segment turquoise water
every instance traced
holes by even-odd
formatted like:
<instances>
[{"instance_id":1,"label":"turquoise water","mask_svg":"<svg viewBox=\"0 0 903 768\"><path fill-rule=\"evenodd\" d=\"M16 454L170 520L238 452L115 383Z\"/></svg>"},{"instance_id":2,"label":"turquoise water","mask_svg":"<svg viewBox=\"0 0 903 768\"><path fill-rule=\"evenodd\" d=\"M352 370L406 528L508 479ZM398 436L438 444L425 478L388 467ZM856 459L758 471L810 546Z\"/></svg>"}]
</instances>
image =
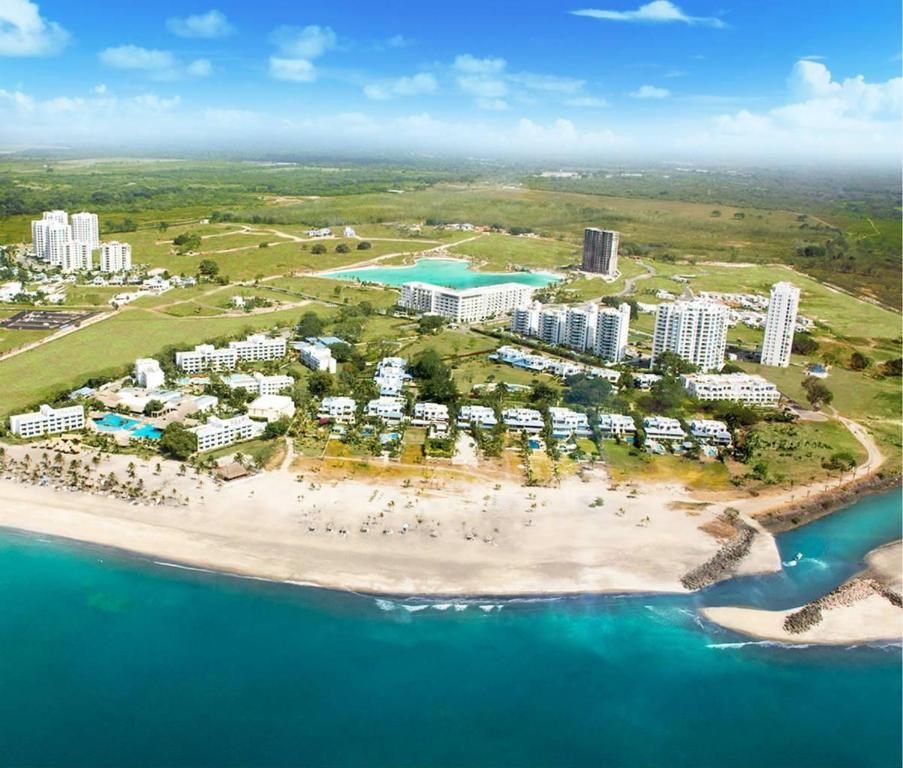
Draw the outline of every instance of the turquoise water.
<instances>
[{"instance_id":1,"label":"turquoise water","mask_svg":"<svg viewBox=\"0 0 903 768\"><path fill-rule=\"evenodd\" d=\"M868 548L900 536L900 497L892 494L871 499L781 538L782 553L805 554L800 564L775 577L739 580L690 597L634 596L505 601L400 601L292 587L159 566L100 550L6 533L0 540L0 765L85 766L575 766L723 768L840 768L900 766L900 647L796 648L748 642L698 619L696 609L734 596L756 604L794 602L800 594L825 591L855 571Z\"/></svg>"},{"instance_id":2,"label":"turquoise water","mask_svg":"<svg viewBox=\"0 0 903 768\"><path fill-rule=\"evenodd\" d=\"M107 432L116 432L122 430L130 431L131 435L135 437L156 440L161 437L162 431L151 425L146 423L141 423L137 420L129 418L113 413L107 413L103 417L94 419L95 423L100 431Z\"/></svg>"},{"instance_id":3,"label":"turquoise water","mask_svg":"<svg viewBox=\"0 0 903 768\"><path fill-rule=\"evenodd\" d=\"M537 287L543 287L559 279L555 275L545 272L507 272L503 273L481 272L471 269L468 261L455 259L423 258L416 261L414 265L405 267L371 267L327 273L323 276L339 279L367 281L396 287L411 281L419 281L457 289L471 288L508 282L515 282Z\"/></svg>"}]
</instances>

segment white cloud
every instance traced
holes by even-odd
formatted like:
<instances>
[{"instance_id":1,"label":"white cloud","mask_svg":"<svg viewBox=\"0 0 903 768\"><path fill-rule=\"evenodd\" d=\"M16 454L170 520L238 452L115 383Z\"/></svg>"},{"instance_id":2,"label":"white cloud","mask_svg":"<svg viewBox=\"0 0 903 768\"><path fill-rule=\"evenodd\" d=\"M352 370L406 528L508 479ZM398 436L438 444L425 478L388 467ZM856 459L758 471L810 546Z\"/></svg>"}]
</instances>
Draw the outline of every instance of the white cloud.
<instances>
[{"instance_id":1,"label":"white cloud","mask_svg":"<svg viewBox=\"0 0 903 768\"><path fill-rule=\"evenodd\" d=\"M313 61L335 47L337 42L336 34L331 28L314 25L310 25L303 28L284 26L277 28L272 35L272 39L277 47L279 55L271 56L269 60L269 71L273 78L292 82L307 83L316 81L317 73Z\"/></svg>"},{"instance_id":2,"label":"white cloud","mask_svg":"<svg viewBox=\"0 0 903 768\"><path fill-rule=\"evenodd\" d=\"M572 107L583 108L602 108L607 106L608 102L603 98L587 96L577 97L566 100L565 104Z\"/></svg>"},{"instance_id":3,"label":"white cloud","mask_svg":"<svg viewBox=\"0 0 903 768\"><path fill-rule=\"evenodd\" d=\"M191 15L184 17L172 17L166 20L166 27L174 34L181 37L211 39L227 37L235 32L234 27L221 11L214 9L202 14Z\"/></svg>"},{"instance_id":4,"label":"white cloud","mask_svg":"<svg viewBox=\"0 0 903 768\"><path fill-rule=\"evenodd\" d=\"M632 98L639 99L663 99L670 96L670 91L666 89L650 85L642 85L641 87L629 94Z\"/></svg>"},{"instance_id":5,"label":"white cloud","mask_svg":"<svg viewBox=\"0 0 903 768\"><path fill-rule=\"evenodd\" d=\"M435 93L438 88L437 80L431 73L419 73L415 75L402 77L390 82L366 85L363 92L370 100L386 100L397 97L424 95Z\"/></svg>"},{"instance_id":6,"label":"white cloud","mask_svg":"<svg viewBox=\"0 0 903 768\"><path fill-rule=\"evenodd\" d=\"M402 48L406 48L412 46L414 42L400 33L387 39L384 44L384 47L397 49Z\"/></svg>"},{"instance_id":7,"label":"white cloud","mask_svg":"<svg viewBox=\"0 0 903 768\"><path fill-rule=\"evenodd\" d=\"M310 83L316 80L316 71L313 63L305 59L290 59L272 56L269 58L269 71L271 76L275 79L301 83Z\"/></svg>"},{"instance_id":8,"label":"white cloud","mask_svg":"<svg viewBox=\"0 0 903 768\"><path fill-rule=\"evenodd\" d=\"M530 73L515 73L509 76L510 81L531 90L572 95L582 91L586 81L579 79L549 75Z\"/></svg>"},{"instance_id":9,"label":"white cloud","mask_svg":"<svg viewBox=\"0 0 903 768\"><path fill-rule=\"evenodd\" d=\"M497 57L477 58L468 53L456 56L453 66L456 71L470 75L488 76L501 74L507 68L507 62L502 58Z\"/></svg>"},{"instance_id":10,"label":"white cloud","mask_svg":"<svg viewBox=\"0 0 903 768\"><path fill-rule=\"evenodd\" d=\"M641 6L635 10L625 11L594 9L587 9L572 11L573 15L582 16L601 20L648 23L682 23L690 25L701 25L722 28L726 26L723 21L715 17L699 17L686 14L681 8L668 0L654 0Z\"/></svg>"},{"instance_id":11,"label":"white cloud","mask_svg":"<svg viewBox=\"0 0 903 768\"><path fill-rule=\"evenodd\" d=\"M488 111L495 111L499 112L508 110L509 107L507 102L503 99L485 98L478 98L475 103L480 109Z\"/></svg>"},{"instance_id":12,"label":"white cloud","mask_svg":"<svg viewBox=\"0 0 903 768\"><path fill-rule=\"evenodd\" d=\"M162 98L152 93L147 93L135 97L132 101L136 106L153 111L164 111L171 110L180 105L181 101L179 95L169 98Z\"/></svg>"},{"instance_id":13,"label":"white cloud","mask_svg":"<svg viewBox=\"0 0 903 768\"><path fill-rule=\"evenodd\" d=\"M101 83L96 85L91 88L91 92L97 95L102 95L106 94L108 89L106 84Z\"/></svg>"},{"instance_id":14,"label":"white cloud","mask_svg":"<svg viewBox=\"0 0 903 768\"><path fill-rule=\"evenodd\" d=\"M194 77L207 77L211 75L213 70L211 62L206 59L199 59L190 63L186 68L186 73Z\"/></svg>"},{"instance_id":15,"label":"white cloud","mask_svg":"<svg viewBox=\"0 0 903 768\"><path fill-rule=\"evenodd\" d=\"M207 59L198 59L184 66L171 51L151 49L129 44L105 49L98 54L102 63L113 68L143 73L150 79L164 81L175 80L185 77L206 77L212 73L212 64Z\"/></svg>"},{"instance_id":16,"label":"white cloud","mask_svg":"<svg viewBox=\"0 0 903 768\"><path fill-rule=\"evenodd\" d=\"M39 6L28 0L0 0L0 56L14 56L19 57L55 55L61 52L69 42L70 35L59 23L47 20L41 16Z\"/></svg>"}]
</instances>

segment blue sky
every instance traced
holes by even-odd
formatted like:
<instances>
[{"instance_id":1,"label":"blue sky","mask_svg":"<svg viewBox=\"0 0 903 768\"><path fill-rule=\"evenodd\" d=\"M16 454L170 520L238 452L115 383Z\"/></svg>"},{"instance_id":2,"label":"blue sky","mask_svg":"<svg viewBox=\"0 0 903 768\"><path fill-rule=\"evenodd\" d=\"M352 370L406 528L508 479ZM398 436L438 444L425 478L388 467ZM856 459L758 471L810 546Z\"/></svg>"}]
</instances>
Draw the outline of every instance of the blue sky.
<instances>
[{"instance_id":1,"label":"blue sky","mask_svg":"<svg viewBox=\"0 0 903 768\"><path fill-rule=\"evenodd\" d=\"M832 159L886 162L899 156L901 82L899 2L794 2L629 0L401 2L173 2L137 3L0 0L0 144L178 144L213 147L272 145L297 148L365 149L594 158Z\"/></svg>"}]
</instances>

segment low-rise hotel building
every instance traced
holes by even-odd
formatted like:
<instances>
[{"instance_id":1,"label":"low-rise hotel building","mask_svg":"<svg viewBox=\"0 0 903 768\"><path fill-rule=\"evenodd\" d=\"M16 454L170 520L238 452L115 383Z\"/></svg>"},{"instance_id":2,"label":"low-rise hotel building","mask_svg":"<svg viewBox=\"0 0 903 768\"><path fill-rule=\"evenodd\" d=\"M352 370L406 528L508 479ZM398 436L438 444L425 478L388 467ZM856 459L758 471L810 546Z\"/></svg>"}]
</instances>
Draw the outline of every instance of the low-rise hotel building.
<instances>
[{"instance_id":1,"label":"low-rise hotel building","mask_svg":"<svg viewBox=\"0 0 903 768\"><path fill-rule=\"evenodd\" d=\"M502 315L528 303L531 298L533 287L513 282L459 290L422 282L409 282L402 286L400 306L422 313L435 314L463 323L474 322Z\"/></svg>"},{"instance_id":2,"label":"low-rise hotel building","mask_svg":"<svg viewBox=\"0 0 903 768\"><path fill-rule=\"evenodd\" d=\"M622 438L631 437L636 434L636 426L633 418L629 415L613 413L600 414L598 422L600 432L603 437L611 438L620 437Z\"/></svg>"},{"instance_id":3,"label":"low-rise hotel building","mask_svg":"<svg viewBox=\"0 0 903 768\"><path fill-rule=\"evenodd\" d=\"M217 371L232 369L236 366L238 358L237 351L230 348L217 348L209 344L196 345L193 350L176 352L175 357L176 366L188 374L209 370Z\"/></svg>"},{"instance_id":4,"label":"low-rise hotel building","mask_svg":"<svg viewBox=\"0 0 903 768\"><path fill-rule=\"evenodd\" d=\"M703 442L718 445L727 446L731 444L732 440L731 434L724 422L718 420L700 419L696 419L689 422L688 426L690 431L691 436Z\"/></svg>"},{"instance_id":5,"label":"low-rise hotel building","mask_svg":"<svg viewBox=\"0 0 903 768\"><path fill-rule=\"evenodd\" d=\"M265 424L261 422L252 420L248 415L240 415L230 418L224 419L214 416L209 417L207 423L196 427L192 429L197 438L199 452L211 450L259 436L265 430Z\"/></svg>"},{"instance_id":6,"label":"low-rise hotel building","mask_svg":"<svg viewBox=\"0 0 903 768\"><path fill-rule=\"evenodd\" d=\"M542 432L545 426L545 422L542 413L538 410L526 408L510 408L502 411L502 420L508 430L515 431L521 431L529 433L537 433Z\"/></svg>"},{"instance_id":7,"label":"low-rise hotel building","mask_svg":"<svg viewBox=\"0 0 903 768\"><path fill-rule=\"evenodd\" d=\"M223 382L231 389L244 389L251 393L261 396L277 394L294 386L294 379L287 375L265 375L259 372L255 372L251 374L237 373L223 377Z\"/></svg>"},{"instance_id":8,"label":"low-rise hotel building","mask_svg":"<svg viewBox=\"0 0 903 768\"><path fill-rule=\"evenodd\" d=\"M54 408L47 404L42 404L38 411L14 415L10 416L10 431L17 437L28 438L84 429L85 424L85 414L83 405L70 406L59 408Z\"/></svg>"},{"instance_id":9,"label":"low-rise hotel building","mask_svg":"<svg viewBox=\"0 0 903 768\"><path fill-rule=\"evenodd\" d=\"M773 407L780 401L780 393L776 386L761 376L754 374L733 373L729 374L685 374L680 378L689 395L698 399L707 401L724 400L766 407Z\"/></svg>"},{"instance_id":10,"label":"low-rise hotel building","mask_svg":"<svg viewBox=\"0 0 903 768\"><path fill-rule=\"evenodd\" d=\"M157 389L163 386L165 382L165 375L158 361L152 358L136 358L133 375L133 379L138 386L150 390Z\"/></svg>"},{"instance_id":11,"label":"low-rise hotel building","mask_svg":"<svg viewBox=\"0 0 903 768\"><path fill-rule=\"evenodd\" d=\"M287 349L287 340L283 337L270 338L262 334L253 334L240 341L229 341L229 348L235 350L239 361L275 360L285 356Z\"/></svg>"},{"instance_id":12,"label":"low-rise hotel building","mask_svg":"<svg viewBox=\"0 0 903 768\"><path fill-rule=\"evenodd\" d=\"M643 421L643 426L647 439L657 441L682 441L688 436L681 426L679 421L674 418L661 416L645 417Z\"/></svg>"},{"instance_id":13,"label":"low-rise hotel building","mask_svg":"<svg viewBox=\"0 0 903 768\"><path fill-rule=\"evenodd\" d=\"M498 421L494 410L488 406L474 405L465 405L460 408L457 417L457 426L463 428L471 427L476 425L484 429L492 429L497 425Z\"/></svg>"},{"instance_id":14,"label":"low-rise hotel building","mask_svg":"<svg viewBox=\"0 0 903 768\"><path fill-rule=\"evenodd\" d=\"M333 356L329 347L322 345L303 342L297 342L293 344L293 348L299 352L299 356L300 362L308 368L315 371L323 371L334 374L337 369L337 362Z\"/></svg>"},{"instance_id":15,"label":"low-rise hotel building","mask_svg":"<svg viewBox=\"0 0 903 768\"><path fill-rule=\"evenodd\" d=\"M352 398L344 396L330 396L322 399L318 412L318 417L324 420L328 420L339 423L352 423L355 419L357 405L356 401Z\"/></svg>"},{"instance_id":16,"label":"low-rise hotel building","mask_svg":"<svg viewBox=\"0 0 903 768\"><path fill-rule=\"evenodd\" d=\"M282 418L291 418L295 412L295 405L290 397L274 394L263 394L248 404L248 416L253 419L262 419L268 422L276 421Z\"/></svg>"}]
</instances>

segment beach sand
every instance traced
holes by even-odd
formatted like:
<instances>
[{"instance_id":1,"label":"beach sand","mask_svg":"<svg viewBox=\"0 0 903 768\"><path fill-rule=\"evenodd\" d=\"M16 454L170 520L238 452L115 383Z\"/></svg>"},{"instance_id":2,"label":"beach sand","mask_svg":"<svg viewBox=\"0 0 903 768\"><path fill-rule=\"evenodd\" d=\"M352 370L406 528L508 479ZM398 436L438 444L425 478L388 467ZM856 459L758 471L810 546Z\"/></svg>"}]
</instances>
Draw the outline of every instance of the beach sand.
<instances>
[{"instance_id":1,"label":"beach sand","mask_svg":"<svg viewBox=\"0 0 903 768\"><path fill-rule=\"evenodd\" d=\"M557 488L529 488L513 481L499 481L455 470L445 474L423 467L404 482L321 475L313 471L284 468L223 485L192 470L182 477L175 462L161 462L161 471L138 467L146 492L175 493L180 502L147 506L96 494L37 486L6 477L0 481L0 526L115 547L159 560L271 579L358 591L393 594L505 595L595 592L684 592L679 578L717 552L723 541L700 527L713 521L727 504L694 505L692 495L674 485L632 485L612 490L607 475L598 467L581 478L565 478ZM772 535L762 532L737 572L769 572L781 567ZM130 457L104 455L95 470L98 476L112 472L124 480ZM17 446L6 453L20 458L26 449ZM30 455L37 461L41 451L29 446Z\"/></svg>"}]
</instances>

